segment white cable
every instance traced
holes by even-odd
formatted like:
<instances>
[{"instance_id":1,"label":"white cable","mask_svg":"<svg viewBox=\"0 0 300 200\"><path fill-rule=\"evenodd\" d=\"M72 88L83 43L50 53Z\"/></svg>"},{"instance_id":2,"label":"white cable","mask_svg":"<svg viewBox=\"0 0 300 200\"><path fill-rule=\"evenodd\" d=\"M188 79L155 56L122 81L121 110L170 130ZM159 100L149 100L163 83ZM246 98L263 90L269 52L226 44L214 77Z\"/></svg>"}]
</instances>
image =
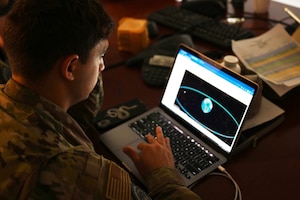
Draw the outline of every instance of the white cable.
<instances>
[{"instance_id":1,"label":"white cable","mask_svg":"<svg viewBox=\"0 0 300 200\"><path fill-rule=\"evenodd\" d=\"M234 200L242 200L242 194L239 186L235 180L233 178L226 170L224 167L220 166L217 168L219 169L221 173L215 172L210 173L209 175L217 175L222 176L227 178L234 184L235 190L235 195Z\"/></svg>"},{"instance_id":2,"label":"white cable","mask_svg":"<svg viewBox=\"0 0 300 200\"><path fill-rule=\"evenodd\" d=\"M234 200L242 200L242 194L239 186L235 180L233 178L226 170L224 167L220 166L218 166L218 168L220 172L213 172L208 175L215 175L222 176L230 180L233 184L235 188L235 193ZM191 189L198 183L198 181L188 187Z\"/></svg>"}]
</instances>

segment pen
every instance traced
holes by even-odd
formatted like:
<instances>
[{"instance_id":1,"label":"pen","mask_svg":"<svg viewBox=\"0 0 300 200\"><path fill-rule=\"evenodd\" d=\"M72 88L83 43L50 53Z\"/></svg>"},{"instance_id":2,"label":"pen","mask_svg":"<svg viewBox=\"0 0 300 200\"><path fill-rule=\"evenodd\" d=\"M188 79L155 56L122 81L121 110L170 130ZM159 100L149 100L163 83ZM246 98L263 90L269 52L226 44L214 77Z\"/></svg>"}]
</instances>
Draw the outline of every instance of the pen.
<instances>
[{"instance_id":1,"label":"pen","mask_svg":"<svg viewBox=\"0 0 300 200\"><path fill-rule=\"evenodd\" d=\"M294 19L298 24L300 24L300 20L292 11L287 8L284 8L284 10L289 16L290 14L290 17Z\"/></svg>"}]
</instances>

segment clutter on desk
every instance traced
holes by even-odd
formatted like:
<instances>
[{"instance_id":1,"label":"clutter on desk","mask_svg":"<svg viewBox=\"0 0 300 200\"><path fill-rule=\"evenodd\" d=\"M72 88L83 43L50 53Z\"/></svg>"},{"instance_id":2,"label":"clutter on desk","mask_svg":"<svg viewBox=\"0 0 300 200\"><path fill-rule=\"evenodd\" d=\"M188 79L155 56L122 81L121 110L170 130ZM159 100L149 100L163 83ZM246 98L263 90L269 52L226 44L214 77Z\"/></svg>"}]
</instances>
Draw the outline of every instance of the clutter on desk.
<instances>
[{"instance_id":1,"label":"clutter on desk","mask_svg":"<svg viewBox=\"0 0 300 200\"><path fill-rule=\"evenodd\" d=\"M188 10L182 7L172 6L168 6L156 11L149 14L147 18L148 20L155 21L156 23L172 29L180 33L188 33L193 37L217 46L223 49L231 49L231 40L239 40L252 37L255 35L252 31L225 23L214 18L199 14L199 13Z\"/></svg>"},{"instance_id":2,"label":"clutter on desk","mask_svg":"<svg viewBox=\"0 0 300 200\"><path fill-rule=\"evenodd\" d=\"M148 84L152 86L161 86L165 85L167 79L170 71L170 68L173 62L176 52L180 43L188 45L186 46L194 47L194 45L191 36L187 34L175 34L173 35L167 36L159 40L134 56L126 61L126 64L131 67L136 66L141 66L143 80Z\"/></svg>"},{"instance_id":3,"label":"clutter on desk","mask_svg":"<svg viewBox=\"0 0 300 200\"><path fill-rule=\"evenodd\" d=\"M121 51L136 53L144 49L148 46L150 41L149 39L148 28L148 24L147 20L143 19L138 19L127 17L123 17L125 18L120 19L117 30L118 48Z\"/></svg>"},{"instance_id":4,"label":"clutter on desk","mask_svg":"<svg viewBox=\"0 0 300 200\"><path fill-rule=\"evenodd\" d=\"M142 65L144 61L149 59L150 58L154 55L156 55L175 56L175 54L177 50L180 43L186 44L187 46L194 47L194 44L190 35L186 34L174 34L172 35L166 36L160 39L143 50L133 56L126 61L126 65L130 66L131 67L138 66Z\"/></svg>"},{"instance_id":5,"label":"clutter on desk","mask_svg":"<svg viewBox=\"0 0 300 200\"><path fill-rule=\"evenodd\" d=\"M270 30L263 34L254 38L236 41L232 41L232 49L246 68L254 72L268 85L276 92L279 97L281 97L294 88L300 85L300 45L293 37L288 34L282 25L278 24Z\"/></svg>"},{"instance_id":6,"label":"clutter on desk","mask_svg":"<svg viewBox=\"0 0 300 200\"><path fill-rule=\"evenodd\" d=\"M223 62L222 61L221 65L225 66L230 69L234 71L239 74L241 73L241 68L239 64L239 60L236 56L232 55L226 55L225 57L224 55Z\"/></svg>"},{"instance_id":7,"label":"clutter on desk","mask_svg":"<svg viewBox=\"0 0 300 200\"><path fill-rule=\"evenodd\" d=\"M148 84L152 86L163 86L167 82L171 67L172 67L175 57L173 56L157 55L153 55L149 60L147 59L145 60L143 65L142 66L142 77L144 81Z\"/></svg>"},{"instance_id":8,"label":"clutter on desk","mask_svg":"<svg viewBox=\"0 0 300 200\"><path fill-rule=\"evenodd\" d=\"M147 106L139 99L132 99L128 101L114 106L108 109L101 111L98 112L96 116L94 121L95 125L100 133L101 133L118 125L148 110Z\"/></svg>"}]
</instances>

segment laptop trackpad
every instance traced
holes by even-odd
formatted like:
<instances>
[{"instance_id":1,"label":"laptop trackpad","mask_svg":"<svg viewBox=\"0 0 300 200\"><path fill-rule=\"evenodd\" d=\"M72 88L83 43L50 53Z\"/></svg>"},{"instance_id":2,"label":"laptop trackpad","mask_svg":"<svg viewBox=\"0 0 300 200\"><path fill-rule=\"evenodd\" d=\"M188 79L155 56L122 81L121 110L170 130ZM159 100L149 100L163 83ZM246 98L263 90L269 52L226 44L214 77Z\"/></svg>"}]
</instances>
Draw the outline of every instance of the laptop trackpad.
<instances>
[{"instance_id":1,"label":"laptop trackpad","mask_svg":"<svg viewBox=\"0 0 300 200\"><path fill-rule=\"evenodd\" d=\"M132 160L123 152L122 148L116 152L116 155L118 158L127 169L133 174L144 184L145 184L143 180L140 176L139 173L136 168ZM137 149L138 144L142 142L144 142L145 141L139 138L133 142L127 145L128 146L132 146L137 152L141 152Z\"/></svg>"},{"instance_id":2,"label":"laptop trackpad","mask_svg":"<svg viewBox=\"0 0 300 200\"><path fill-rule=\"evenodd\" d=\"M99 136L100 140L113 152L117 151L118 149L122 149L123 147L128 145L135 144L136 141L140 142L144 141L144 140L130 129L127 127L122 128L118 129L113 129L104 133Z\"/></svg>"}]
</instances>

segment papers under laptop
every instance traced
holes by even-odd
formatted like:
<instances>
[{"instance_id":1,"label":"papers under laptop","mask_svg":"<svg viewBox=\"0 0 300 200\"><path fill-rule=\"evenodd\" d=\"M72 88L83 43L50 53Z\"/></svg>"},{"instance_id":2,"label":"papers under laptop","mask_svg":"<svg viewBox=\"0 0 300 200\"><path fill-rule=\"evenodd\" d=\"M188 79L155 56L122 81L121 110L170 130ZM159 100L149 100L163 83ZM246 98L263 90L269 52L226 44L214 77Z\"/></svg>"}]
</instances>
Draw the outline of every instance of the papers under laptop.
<instances>
[{"instance_id":1,"label":"papers under laptop","mask_svg":"<svg viewBox=\"0 0 300 200\"><path fill-rule=\"evenodd\" d=\"M122 148L127 145L135 147L141 142L146 141L142 138L149 133L155 133L154 128L159 125L162 126L165 136L169 137L175 159L176 168L182 173L187 186L189 186L227 161L238 139L243 122L258 86L254 83L231 71L192 49L184 45L180 45L167 83L159 106L151 109L144 113L100 135L100 139L127 168L143 183L144 183L133 163L128 156L122 152Z\"/></svg>"}]
</instances>

